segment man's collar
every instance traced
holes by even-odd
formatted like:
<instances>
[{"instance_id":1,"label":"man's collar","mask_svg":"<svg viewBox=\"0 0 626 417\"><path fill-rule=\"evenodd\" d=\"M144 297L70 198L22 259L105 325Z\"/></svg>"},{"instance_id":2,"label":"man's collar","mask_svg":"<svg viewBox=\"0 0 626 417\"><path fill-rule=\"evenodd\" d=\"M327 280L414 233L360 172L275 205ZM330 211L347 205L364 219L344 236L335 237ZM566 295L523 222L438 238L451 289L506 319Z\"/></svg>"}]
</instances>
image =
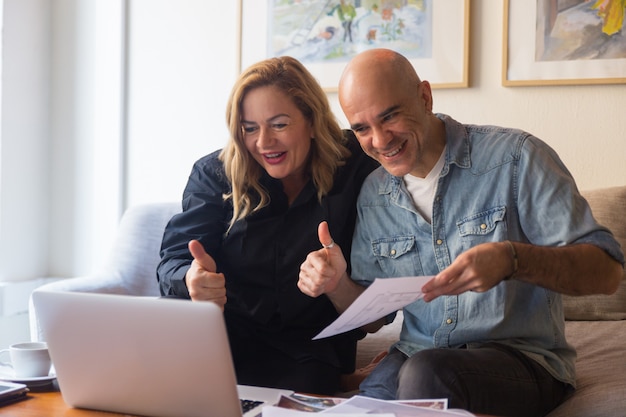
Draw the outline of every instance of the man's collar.
<instances>
[{"instance_id":1,"label":"man's collar","mask_svg":"<svg viewBox=\"0 0 626 417\"><path fill-rule=\"evenodd\" d=\"M447 148L446 162L442 171L442 175L446 175L448 172L450 164L454 164L461 168L471 168L470 146L469 137L467 131L463 125L445 114L436 114L437 117L444 122L445 127Z\"/></svg>"}]
</instances>

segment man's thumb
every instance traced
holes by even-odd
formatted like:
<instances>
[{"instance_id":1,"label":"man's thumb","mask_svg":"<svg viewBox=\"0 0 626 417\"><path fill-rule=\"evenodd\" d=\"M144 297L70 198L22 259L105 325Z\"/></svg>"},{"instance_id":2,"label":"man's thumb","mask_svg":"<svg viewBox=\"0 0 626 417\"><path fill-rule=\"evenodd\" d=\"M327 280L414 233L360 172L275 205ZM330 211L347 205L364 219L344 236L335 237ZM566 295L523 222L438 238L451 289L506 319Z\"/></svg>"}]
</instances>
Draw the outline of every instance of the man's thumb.
<instances>
[{"instance_id":1,"label":"man's thumb","mask_svg":"<svg viewBox=\"0 0 626 417\"><path fill-rule=\"evenodd\" d=\"M200 265L204 269L210 272L216 272L216 264L213 258L208 254L206 252L202 244L197 240L191 240L188 244L189 251L193 257Z\"/></svg>"}]
</instances>

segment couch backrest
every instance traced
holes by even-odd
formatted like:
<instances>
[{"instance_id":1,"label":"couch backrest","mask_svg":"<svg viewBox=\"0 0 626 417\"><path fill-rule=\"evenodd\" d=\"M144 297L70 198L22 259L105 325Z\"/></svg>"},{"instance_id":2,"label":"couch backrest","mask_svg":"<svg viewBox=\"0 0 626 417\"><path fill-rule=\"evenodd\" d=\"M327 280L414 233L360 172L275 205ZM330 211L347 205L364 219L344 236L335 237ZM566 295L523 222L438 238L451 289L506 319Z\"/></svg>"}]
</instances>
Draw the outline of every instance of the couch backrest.
<instances>
[{"instance_id":1,"label":"couch backrest","mask_svg":"<svg viewBox=\"0 0 626 417\"><path fill-rule=\"evenodd\" d=\"M128 288L129 294L158 295L159 291L155 275L156 267L160 261L159 252L163 231L170 218L181 210L180 203L158 203L135 206L129 209L125 214L120 224L119 237L111 254L109 265L115 266L116 271L109 271L121 276ZM566 320L619 320L626 319L626 270L624 270L621 284L616 293L611 295L563 296L565 316ZM626 251L626 186L581 191L587 200L597 221L612 231L622 248Z\"/></svg>"},{"instance_id":2,"label":"couch backrest","mask_svg":"<svg viewBox=\"0 0 626 417\"><path fill-rule=\"evenodd\" d=\"M566 320L619 320L626 319L626 269L623 273L621 283L616 293L611 295L569 296L563 296ZM599 223L611 230L623 249L626 250L626 186L605 188L581 192L589 203L594 216Z\"/></svg>"},{"instance_id":3,"label":"couch backrest","mask_svg":"<svg viewBox=\"0 0 626 417\"><path fill-rule=\"evenodd\" d=\"M153 203L133 206L124 213L120 223L117 238L109 255L109 259L100 275L107 277L116 276L125 288L128 294L139 295L157 296L160 294L156 275L156 268L160 260L160 248L164 230L167 224L173 215L181 211L181 203L168 202L166 203Z\"/></svg>"}]
</instances>

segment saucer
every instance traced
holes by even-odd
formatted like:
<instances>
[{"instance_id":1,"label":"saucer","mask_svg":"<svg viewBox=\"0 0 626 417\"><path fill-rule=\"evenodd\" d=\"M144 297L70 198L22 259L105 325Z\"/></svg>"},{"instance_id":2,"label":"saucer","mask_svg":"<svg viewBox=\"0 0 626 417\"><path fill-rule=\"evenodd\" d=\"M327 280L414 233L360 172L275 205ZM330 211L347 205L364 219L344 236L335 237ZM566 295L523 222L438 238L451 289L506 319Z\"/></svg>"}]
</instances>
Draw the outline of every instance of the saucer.
<instances>
[{"instance_id":1,"label":"saucer","mask_svg":"<svg viewBox=\"0 0 626 417\"><path fill-rule=\"evenodd\" d=\"M56 378L56 374L52 371L48 376L34 377L15 377L12 370L6 370L0 368L0 381L5 381L24 384L30 387L44 386L49 384Z\"/></svg>"}]
</instances>

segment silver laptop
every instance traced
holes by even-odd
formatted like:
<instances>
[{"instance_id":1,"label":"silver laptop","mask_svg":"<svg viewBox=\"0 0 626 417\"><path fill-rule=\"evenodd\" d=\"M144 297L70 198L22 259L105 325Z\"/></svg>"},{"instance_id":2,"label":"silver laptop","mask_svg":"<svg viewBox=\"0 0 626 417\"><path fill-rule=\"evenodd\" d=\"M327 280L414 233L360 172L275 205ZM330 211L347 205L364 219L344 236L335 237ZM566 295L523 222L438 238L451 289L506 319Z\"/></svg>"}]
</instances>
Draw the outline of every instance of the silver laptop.
<instances>
[{"instance_id":1,"label":"silver laptop","mask_svg":"<svg viewBox=\"0 0 626 417\"><path fill-rule=\"evenodd\" d=\"M46 291L38 290L33 293L32 298L50 354L62 396L67 404L73 407L159 417L244 417L260 415L262 406L276 403L280 394L291 395L292 391L237 385L224 322L221 310L213 303L197 303L183 300L103 294ZM244 413L242 409L243 400L251 402L257 406Z\"/></svg>"}]
</instances>

